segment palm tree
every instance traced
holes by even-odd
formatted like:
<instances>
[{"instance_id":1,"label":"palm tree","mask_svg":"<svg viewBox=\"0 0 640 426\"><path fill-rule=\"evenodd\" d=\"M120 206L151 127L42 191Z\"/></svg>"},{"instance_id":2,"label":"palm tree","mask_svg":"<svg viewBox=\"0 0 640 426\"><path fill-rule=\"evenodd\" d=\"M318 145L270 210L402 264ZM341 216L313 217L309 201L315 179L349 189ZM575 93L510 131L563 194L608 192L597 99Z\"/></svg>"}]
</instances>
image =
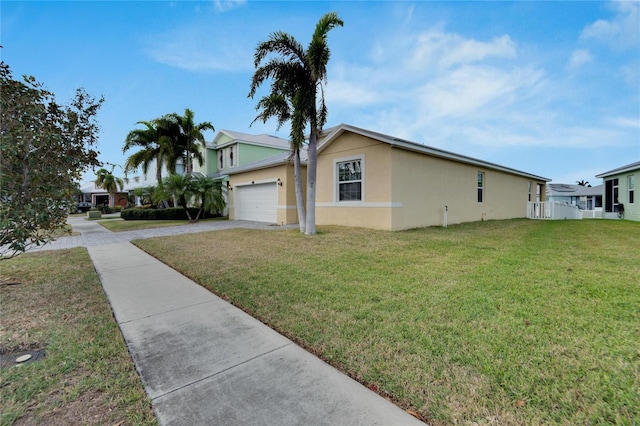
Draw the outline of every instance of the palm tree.
<instances>
[{"instance_id":1,"label":"palm tree","mask_svg":"<svg viewBox=\"0 0 640 426\"><path fill-rule=\"evenodd\" d=\"M291 120L291 148L294 161L299 163L299 152L304 143L304 131L308 122L310 130L308 145L306 217L304 221L305 225L299 228L308 235L315 234L315 210L317 151L317 142L327 118L328 111L325 103L323 85L327 79L326 67L330 56L330 52L327 42L328 31L337 26L343 26L343 22L334 11L323 16L317 24L311 42L306 50L289 34L282 32L276 32L270 35L268 40L259 44L254 55L254 65L256 69L253 77L249 96L253 97L258 87L268 79L272 79L271 93L260 100L256 108L262 111L256 119L267 120L273 117L277 119L279 127L286 121ZM301 177L296 173L296 192L297 204L300 220L301 202ZM270 55L275 55L263 64L263 60Z\"/></svg>"},{"instance_id":2,"label":"palm tree","mask_svg":"<svg viewBox=\"0 0 640 426\"><path fill-rule=\"evenodd\" d=\"M173 174L163 179L163 189L173 196L177 204L183 208L190 222L194 221L191 216L188 207L188 201L193 197L192 184L192 176L188 174L183 175Z\"/></svg>"},{"instance_id":3,"label":"palm tree","mask_svg":"<svg viewBox=\"0 0 640 426\"><path fill-rule=\"evenodd\" d=\"M142 124L146 128L132 130L127 135L123 149L123 153L135 147L140 147L141 149L127 158L124 169L126 174L140 167L144 173L147 173L149 165L155 161L156 165L156 178L158 185L162 185L162 167L168 159L174 157L175 150L170 137L162 132L164 122L160 119L156 119L151 121L140 121L136 124Z\"/></svg>"},{"instance_id":4,"label":"palm tree","mask_svg":"<svg viewBox=\"0 0 640 426\"><path fill-rule=\"evenodd\" d=\"M197 221L207 211L213 213L221 212L225 206L225 202L222 193L222 181L218 179L214 179L203 175L193 176L192 183L193 192L200 198L200 208L195 220Z\"/></svg>"},{"instance_id":5,"label":"palm tree","mask_svg":"<svg viewBox=\"0 0 640 426\"><path fill-rule=\"evenodd\" d=\"M591 187L591 186L588 181L582 180L580 181L576 181L577 185L585 187Z\"/></svg>"},{"instance_id":6,"label":"palm tree","mask_svg":"<svg viewBox=\"0 0 640 426\"><path fill-rule=\"evenodd\" d=\"M203 150L199 149L200 146L205 147L205 141L203 132L207 130L215 130L214 126L209 122L195 123L193 110L186 108L183 116L173 113L165 117L173 122L178 126L173 128L175 141L178 148L176 154L183 159L185 166L185 171L189 174L193 172L193 167L192 158L198 160L201 167L204 162Z\"/></svg>"},{"instance_id":7,"label":"palm tree","mask_svg":"<svg viewBox=\"0 0 640 426\"><path fill-rule=\"evenodd\" d=\"M103 167L97 171L96 176L97 177L95 181L96 185L105 190L109 193L110 197L110 205L112 208L115 204L115 195L118 191L118 189L122 190L124 187L124 180L114 175L113 174L113 167L111 171L109 171Z\"/></svg>"}]
</instances>

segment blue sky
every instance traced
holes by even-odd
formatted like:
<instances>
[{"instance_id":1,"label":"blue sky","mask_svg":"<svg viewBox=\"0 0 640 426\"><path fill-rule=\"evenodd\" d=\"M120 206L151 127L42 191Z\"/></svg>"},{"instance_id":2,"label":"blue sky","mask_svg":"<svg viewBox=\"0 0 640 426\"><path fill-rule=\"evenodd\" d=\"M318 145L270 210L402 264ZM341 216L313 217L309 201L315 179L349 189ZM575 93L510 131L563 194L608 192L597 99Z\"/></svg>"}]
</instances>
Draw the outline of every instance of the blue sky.
<instances>
[{"instance_id":1,"label":"blue sky","mask_svg":"<svg viewBox=\"0 0 640 426\"><path fill-rule=\"evenodd\" d=\"M83 87L90 93L107 99L98 117L102 129L99 144L102 161L123 165L122 144L138 120L150 120L164 114L192 109L197 122L210 121L219 129L258 134L267 133L287 137L289 129L285 126L277 133L275 123L252 123L257 99L248 98L255 46L273 31L287 31L306 46L320 16L334 10L346 23L329 33L331 52L326 90L329 113L328 126L346 123L489 161L567 183L584 179L596 185L595 175L640 159L640 2L438 2L226 1L121 1L1 1L1 56L16 75L33 75L63 102L70 100L76 88Z\"/></svg>"}]
</instances>

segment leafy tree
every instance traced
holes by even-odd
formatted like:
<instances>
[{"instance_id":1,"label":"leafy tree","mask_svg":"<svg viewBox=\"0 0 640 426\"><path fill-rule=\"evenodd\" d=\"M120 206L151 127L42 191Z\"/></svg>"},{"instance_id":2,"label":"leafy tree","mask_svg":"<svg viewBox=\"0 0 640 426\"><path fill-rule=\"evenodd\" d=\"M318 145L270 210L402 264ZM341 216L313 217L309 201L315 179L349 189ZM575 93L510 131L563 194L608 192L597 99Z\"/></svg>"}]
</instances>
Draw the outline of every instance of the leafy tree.
<instances>
[{"instance_id":1,"label":"leafy tree","mask_svg":"<svg viewBox=\"0 0 640 426\"><path fill-rule=\"evenodd\" d=\"M97 186L105 190L109 193L110 197L110 205L112 208L115 204L115 196L119 188L121 191L124 187L124 180L118 177L113 174L113 167L111 171L109 171L106 169L102 168L96 172L96 178L95 182Z\"/></svg>"},{"instance_id":2,"label":"leafy tree","mask_svg":"<svg viewBox=\"0 0 640 426\"><path fill-rule=\"evenodd\" d=\"M316 234L315 221L315 211L317 155L317 142L327 118L328 112L325 102L323 85L327 79L327 66L330 56L330 52L327 42L328 32L336 26L343 26L343 22L334 11L323 16L317 24L311 41L306 50L289 34L282 32L272 33L267 40L259 44L254 55L254 65L256 69L252 81L249 96L253 98L258 87L268 79L272 80L271 93L260 100L256 109L262 110L256 119L267 120L275 117L280 127L286 121L291 121L291 144L294 167L299 167L299 154L305 140L304 134L307 123L310 129L308 145L306 215L299 229L308 235ZM296 193L299 221L302 204L301 177L298 170L296 174Z\"/></svg>"},{"instance_id":3,"label":"leafy tree","mask_svg":"<svg viewBox=\"0 0 640 426\"><path fill-rule=\"evenodd\" d=\"M0 127L0 258L8 258L23 252L32 246L39 246L53 239L56 232L65 226L67 215L73 201L73 194L84 172L90 167L100 166L96 146L99 127L95 119L103 100L94 98L82 89L78 89L68 106L56 102L54 94L46 89L32 77L24 77L23 81L14 80L8 64L0 62L0 85L2 89L0 99L1 122Z\"/></svg>"}]
</instances>

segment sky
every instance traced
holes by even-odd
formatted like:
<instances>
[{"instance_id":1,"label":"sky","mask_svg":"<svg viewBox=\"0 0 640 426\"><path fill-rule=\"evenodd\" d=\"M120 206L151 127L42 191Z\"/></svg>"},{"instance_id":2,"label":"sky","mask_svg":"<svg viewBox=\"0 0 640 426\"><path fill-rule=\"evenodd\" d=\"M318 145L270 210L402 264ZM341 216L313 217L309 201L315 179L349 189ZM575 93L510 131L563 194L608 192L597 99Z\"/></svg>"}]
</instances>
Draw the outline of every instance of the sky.
<instances>
[{"instance_id":1,"label":"sky","mask_svg":"<svg viewBox=\"0 0 640 426\"><path fill-rule=\"evenodd\" d=\"M141 127L135 123L191 108L197 122L211 122L216 128L254 134L266 133L288 138L288 124L278 130L276 122L254 122L257 100L269 91L266 83L252 100L248 95L255 67L252 58L257 45L275 31L286 31L306 47L321 15L336 11L345 24L330 31L328 41L331 50L325 93L329 113L327 127L344 123L488 161L551 179L556 183L601 182L594 175L640 160L640 2L594 2L336 1L1 1L0 55L16 76L32 75L64 103L71 101L77 87L105 100L97 118L101 128L99 141L100 161L121 165L132 152L121 153L128 131ZM206 132L208 142L216 133ZM84 178L94 180L91 171Z\"/></svg>"}]
</instances>

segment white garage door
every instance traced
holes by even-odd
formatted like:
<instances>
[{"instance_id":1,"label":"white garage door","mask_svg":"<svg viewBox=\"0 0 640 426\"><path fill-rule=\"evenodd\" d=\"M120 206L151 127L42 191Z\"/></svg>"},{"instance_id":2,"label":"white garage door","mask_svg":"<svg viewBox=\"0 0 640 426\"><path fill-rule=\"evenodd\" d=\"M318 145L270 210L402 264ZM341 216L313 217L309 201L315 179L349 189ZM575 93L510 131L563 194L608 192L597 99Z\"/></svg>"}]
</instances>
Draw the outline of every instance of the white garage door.
<instances>
[{"instance_id":1,"label":"white garage door","mask_svg":"<svg viewBox=\"0 0 640 426\"><path fill-rule=\"evenodd\" d=\"M241 220L247 220L273 223L277 223L277 184L275 182L271 183L258 184L243 186L236 186L234 189L236 213L236 219Z\"/></svg>"}]
</instances>

